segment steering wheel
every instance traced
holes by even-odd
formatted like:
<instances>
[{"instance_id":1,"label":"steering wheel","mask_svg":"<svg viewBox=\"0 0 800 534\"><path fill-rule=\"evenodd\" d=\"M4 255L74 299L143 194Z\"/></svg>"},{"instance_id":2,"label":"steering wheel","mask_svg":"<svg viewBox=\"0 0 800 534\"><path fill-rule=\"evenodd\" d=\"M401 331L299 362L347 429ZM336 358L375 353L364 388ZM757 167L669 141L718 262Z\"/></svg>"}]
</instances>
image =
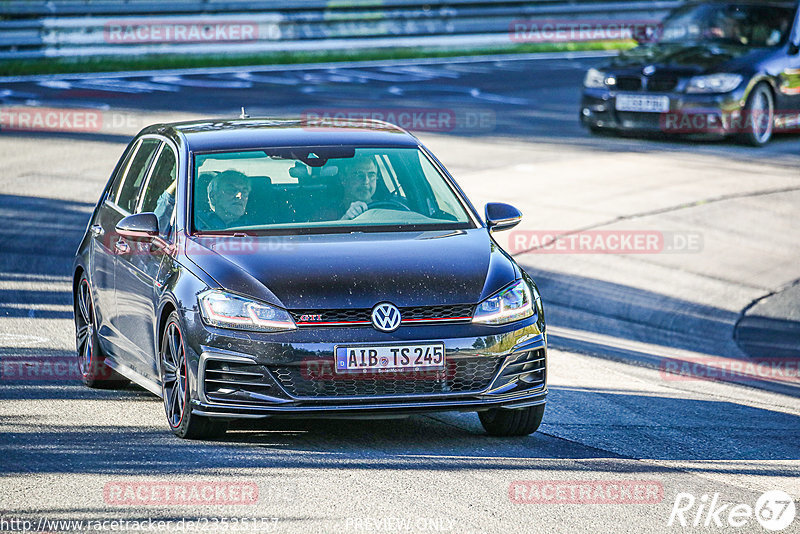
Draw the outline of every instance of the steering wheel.
<instances>
[{"instance_id":1,"label":"steering wheel","mask_svg":"<svg viewBox=\"0 0 800 534\"><path fill-rule=\"evenodd\" d=\"M384 208L395 209L402 211L412 211L409 207L397 200L388 199L386 200L380 200L371 202L367 204L368 209L380 208Z\"/></svg>"}]
</instances>

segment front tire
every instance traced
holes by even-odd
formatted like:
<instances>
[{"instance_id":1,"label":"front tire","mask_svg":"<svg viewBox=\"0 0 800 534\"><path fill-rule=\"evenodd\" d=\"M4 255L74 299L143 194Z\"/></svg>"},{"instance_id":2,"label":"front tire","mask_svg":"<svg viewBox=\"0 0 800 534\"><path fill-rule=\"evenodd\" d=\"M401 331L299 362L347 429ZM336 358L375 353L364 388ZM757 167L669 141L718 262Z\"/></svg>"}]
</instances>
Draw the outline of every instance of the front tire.
<instances>
[{"instance_id":1,"label":"front tire","mask_svg":"<svg viewBox=\"0 0 800 534\"><path fill-rule=\"evenodd\" d=\"M761 147L767 144L772 138L774 125L774 98L768 85L763 82L756 85L749 96L743 111L743 126L745 130L739 136L740 141L751 146Z\"/></svg>"},{"instance_id":2,"label":"front tire","mask_svg":"<svg viewBox=\"0 0 800 534\"><path fill-rule=\"evenodd\" d=\"M74 314L76 330L76 344L78 367L82 381L87 387L108 389L125 386L129 381L104 364L105 358L97 336L97 316L90 285L87 278L83 274L74 296Z\"/></svg>"},{"instance_id":3,"label":"front tire","mask_svg":"<svg viewBox=\"0 0 800 534\"><path fill-rule=\"evenodd\" d=\"M545 404L517 409L505 409L499 408L491 409L486 411L478 412L479 418L482 425L489 435L502 437L517 436L526 436L535 432L539 427L543 417L545 409Z\"/></svg>"},{"instance_id":4,"label":"front tire","mask_svg":"<svg viewBox=\"0 0 800 534\"><path fill-rule=\"evenodd\" d=\"M191 405L190 382L188 374L188 362L184 337L180 323L179 315L173 311L168 318L163 334L159 354L159 364L162 392L167 420L171 430L178 437L188 439L211 439L221 437L227 431L227 423L209 418L192 414Z\"/></svg>"}]
</instances>

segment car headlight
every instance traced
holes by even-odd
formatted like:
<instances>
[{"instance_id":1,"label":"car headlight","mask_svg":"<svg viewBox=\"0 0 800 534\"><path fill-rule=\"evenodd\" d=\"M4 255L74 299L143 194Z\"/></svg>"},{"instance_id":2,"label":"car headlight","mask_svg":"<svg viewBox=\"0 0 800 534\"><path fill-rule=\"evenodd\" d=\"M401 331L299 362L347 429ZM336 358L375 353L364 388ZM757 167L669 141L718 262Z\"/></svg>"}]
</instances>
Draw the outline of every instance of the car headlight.
<instances>
[{"instance_id":1,"label":"car headlight","mask_svg":"<svg viewBox=\"0 0 800 534\"><path fill-rule=\"evenodd\" d=\"M534 315L534 295L527 283L523 280L520 280L510 286L483 301L478 306L473 317L473 323L477 323L497 325L504 324L527 318Z\"/></svg>"},{"instance_id":2,"label":"car headlight","mask_svg":"<svg viewBox=\"0 0 800 534\"><path fill-rule=\"evenodd\" d=\"M588 88L602 88L606 87L606 75L605 73L594 68L590 68L586 73L584 80L584 86Z\"/></svg>"},{"instance_id":3,"label":"car headlight","mask_svg":"<svg viewBox=\"0 0 800 534\"><path fill-rule=\"evenodd\" d=\"M209 325L242 330L251 330L273 332L297 329L294 321L286 310L219 290L208 290L198 295L198 299L203 320Z\"/></svg>"},{"instance_id":4,"label":"car headlight","mask_svg":"<svg viewBox=\"0 0 800 534\"><path fill-rule=\"evenodd\" d=\"M711 75L691 77L686 89L687 93L726 93L735 89L742 81L742 76L738 74L726 73L720 73Z\"/></svg>"}]
</instances>

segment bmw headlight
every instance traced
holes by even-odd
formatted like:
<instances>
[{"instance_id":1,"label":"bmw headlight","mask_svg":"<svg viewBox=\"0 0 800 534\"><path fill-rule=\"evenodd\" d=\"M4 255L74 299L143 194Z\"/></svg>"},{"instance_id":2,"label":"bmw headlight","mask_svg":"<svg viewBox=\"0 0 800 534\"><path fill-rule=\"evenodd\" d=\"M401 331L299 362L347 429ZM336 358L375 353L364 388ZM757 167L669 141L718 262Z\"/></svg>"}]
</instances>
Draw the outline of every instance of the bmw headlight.
<instances>
[{"instance_id":1,"label":"bmw headlight","mask_svg":"<svg viewBox=\"0 0 800 534\"><path fill-rule=\"evenodd\" d=\"M742 81L742 76L738 74L726 73L720 73L711 75L691 77L686 89L687 93L726 93L731 91L738 87Z\"/></svg>"},{"instance_id":2,"label":"bmw headlight","mask_svg":"<svg viewBox=\"0 0 800 534\"><path fill-rule=\"evenodd\" d=\"M594 68L590 68L586 73L584 80L584 86L588 88L602 88L606 87L606 75L605 73Z\"/></svg>"},{"instance_id":3,"label":"bmw headlight","mask_svg":"<svg viewBox=\"0 0 800 534\"><path fill-rule=\"evenodd\" d=\"M203 319L208 325L241 330L272 332L297 329L294 321L286 310L219 290L207 290L199 295L198 299Z\"/></svg>"},{"instance_id":4,"label":"bmw headlight","mask_svg":"<svg viewBox=\"0 0 800 534\"><path fill-rule=\"evenodd\" d=\"M530 287L524 280L520 280L505 289L488 298L479 304L473 317L473 323L500 325L527 318L534 314L534 297Z\"/></svg>"}]
</instances>

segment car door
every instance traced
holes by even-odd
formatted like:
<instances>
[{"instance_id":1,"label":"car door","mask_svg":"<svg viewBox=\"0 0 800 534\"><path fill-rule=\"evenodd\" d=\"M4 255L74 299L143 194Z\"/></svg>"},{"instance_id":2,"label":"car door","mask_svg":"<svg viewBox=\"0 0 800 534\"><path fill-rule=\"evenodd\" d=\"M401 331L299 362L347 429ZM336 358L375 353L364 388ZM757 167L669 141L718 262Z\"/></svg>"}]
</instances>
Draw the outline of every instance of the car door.
<instances>
[{"instance_id":1,"label":"car door","mask_svg":"<svg viewBox=\"0 0 800 534\"><path fill-rule=\"evenodd\" d=\"M776 132L790 132L795 133L800 132L800 9L798 9L793 27L787 43L780 52L780 57L777 61L777 68L773 68L773 72L778 71L776 102L775 101L776 115Z\"/></svg>"},{"instance_id":2,"label":"car door","mask_svg":"<svg viewBox=\"0 0 800 534\"><path fill-rule=\"evenodd\" d=\"M116 233L115 227L120 220L134 211L137 205L141 188L161 144L160 140L151 136L143 136L135 153L132 157L127 170L113 198L107 200L108 210L103 220L105 240L113 260L112 268L114 273L109 298L113 302L112 311L108 321L114 346L113 355L118 362L130 367L139 368L135 351L131 350L129 339L124 330L124 320L121 316L116 291L120 257L129 254L132 250L130 244Z\"/></svg>"},{"instance_id":3,"label":"car door","mask_svg":"<svg viewBox=\"0 0 800 534\"><path fill-rule=\"evenodd\" d=\"M787 64L782 74L784 90L788 97L791 103L790 108L800 115L800 7L799 5L794 25L793 30L790 36L790 45L788 49L788 55ZM796 120L792 131L796 133L800 130L800 120Z\"/></svg>"},{"instance_id":4,"label":"car door","mask_svg":"<svg viewBox=\"0 0 800 534\"><path fill-rule=\"evenodd\" d=\"M131 144L117 167L93 220L90 227L92 242L90 250L91 280L93 299L99 336L107 353L113 353L113 347L116 330L112 326L116 308L114 293L114 269L115 257L114 244L115 226L120 217L115 203L117 194L125 177L131 162L140 146L141 141L137 140Z\"/></svg>"},{"instance_id":5,"label":"car door","mask_svg":"<svg viewBox=\"0 0 800 534\"><path fill-rule=\"evenodd\" d=\"M127 253L117 255L115 290L120 331L126 338L125 346L133 353L137 372L155 380L157 375L156 354L157 341L155 332L156 308L163 286L162 270L164 262L170 258L165 247L155 243L127 240L129 248ZM177 171L178 151L169 141L164 140L144 181L134 213L155 212L160 214L159 231L161 239L168 243L173 239L172 232L175 211L174 204Z\"/></svg>"}]
</instances>

